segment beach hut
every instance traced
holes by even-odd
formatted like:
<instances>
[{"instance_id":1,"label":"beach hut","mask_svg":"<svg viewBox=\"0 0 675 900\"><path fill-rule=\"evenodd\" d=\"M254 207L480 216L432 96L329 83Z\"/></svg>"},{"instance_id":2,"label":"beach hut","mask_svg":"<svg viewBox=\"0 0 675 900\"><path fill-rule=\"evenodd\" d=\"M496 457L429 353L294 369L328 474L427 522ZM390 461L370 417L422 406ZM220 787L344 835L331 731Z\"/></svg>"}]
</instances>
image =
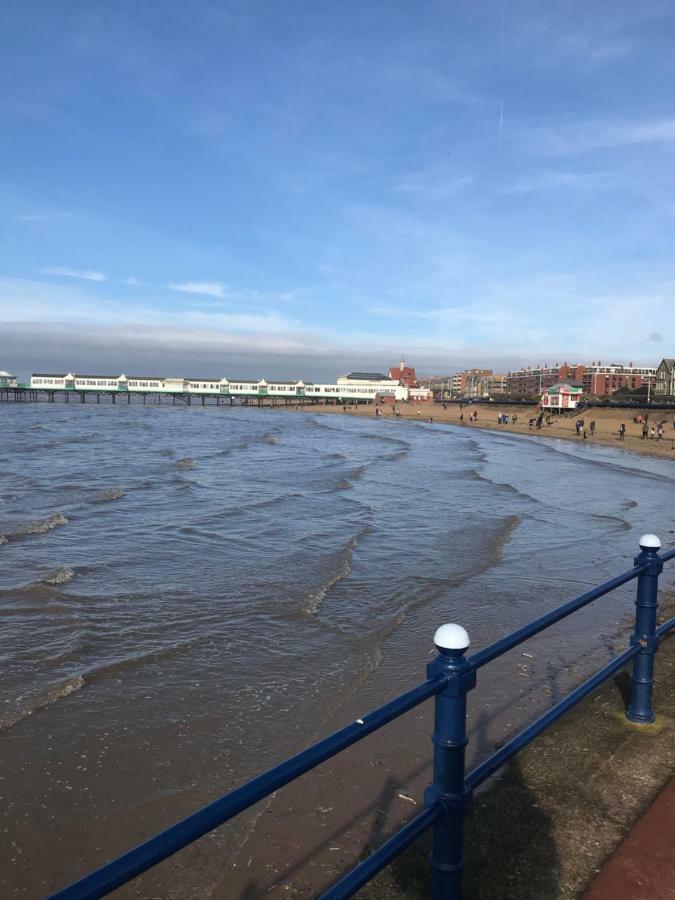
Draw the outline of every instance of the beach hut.
<instances>
[{"instance_id":1,"label":"beach hut","mask_svg":"<svg viewBox=\"0 0 675 900\"><path fill-rule=\"evenodd\" d=\"M541 400L541 407L544 412L561 412L576 409L583 394L583 387L581 386L568 383L558 383L549 387L542 393Z\"/></svg>"}]
</instances>

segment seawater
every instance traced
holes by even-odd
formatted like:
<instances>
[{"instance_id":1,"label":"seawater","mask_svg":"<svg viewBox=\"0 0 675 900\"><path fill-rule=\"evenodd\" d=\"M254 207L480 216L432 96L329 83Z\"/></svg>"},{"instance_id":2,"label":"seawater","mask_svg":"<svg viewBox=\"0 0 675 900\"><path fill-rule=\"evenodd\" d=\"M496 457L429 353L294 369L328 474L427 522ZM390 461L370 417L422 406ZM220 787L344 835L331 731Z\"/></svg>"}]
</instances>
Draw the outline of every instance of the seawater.
<instances>
[{"instance_id":1,"label":"seawater","mask_svg":"<svg viewBox=\"0 0 675 900\"><path fill-rule=\"evenodd\" d=\"M366 711L422 679L434 629L445 621L460 621L479 647L631 564L641 532L654 531L673 542L674 465L603 448L418 422L253 409L26 406L0 406L0 613L2 624L0 875L3 896L41 897L320 737L356 704ZM536 703L552 702L559 687L556 673L573 659L578 673L607 659L634 596L629 586L540 638L527 690L553 684ZM199 845L198 868L159 870L154 883L161 897L204 897L223 866L223 854L239 844L255 820L245 817ZM502 661L482 671L475 703L493 711L494 726L474 735L474 756L528 715L509 704L524 687L514 666Z\"/></svg>"}]
</instances>

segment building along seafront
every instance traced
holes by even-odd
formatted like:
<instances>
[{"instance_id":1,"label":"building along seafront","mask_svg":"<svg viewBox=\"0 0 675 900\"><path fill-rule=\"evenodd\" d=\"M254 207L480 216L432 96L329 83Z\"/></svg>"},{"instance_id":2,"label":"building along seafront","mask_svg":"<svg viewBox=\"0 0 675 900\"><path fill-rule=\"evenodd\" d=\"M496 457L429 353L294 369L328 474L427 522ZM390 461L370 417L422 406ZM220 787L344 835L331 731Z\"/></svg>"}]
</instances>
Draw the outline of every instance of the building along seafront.
<instances>
[{"instance_id":1,"label":"building along seafront","mask_svg":"<svg viewBox=\"0 0 675 900\"><path fill-rule=\"evenodd\" d=\"M586 394L605 398L622 389L636 390L655 381L657 369L653 367L645 367L612 363L605 366L599 361L589 364L571 364L567 363L526 368L508 372L505 379L506 392L511 395L529 397L539 394L555 384L563 382L582 384Z\"/></svg>"},{"instance_id":2,"label":"building along seafront","mask_svg":"<svg viewBox=\"0 0 675 900\"><path fill-rule=\"evenodd\" d=\"M544 412L560 412L576 409L584 393L584 386L565 383L558 383L548 388L542 393L541 402L541 407Z\"/></svg>"},{"instance_id":3,"label":"building along seafront","mask_svg":"<svg viewBox=\"0 0 675 900\"><path fill-rule=\"evenodd\" d=\"M398 401L408 400L412 392L426 398L425 389L411 388L380 373L357 372L339 376L335 383L318 383L301 381L276 381L264 379L229 379L224 377L198 378L122 375L86 375L70 373L34 373L30 379L30 392L47 393L52 400L55 392L94 393L100 393L183 396L201 395L204 400L207 396L244 401L267 399L274 404L277 400L287 403L294 401L317 401L339 403L369 402L387 398ZM6 372L7 387L17 387L16 380Z\"/></svg>"},{"instance_id":4,"label":"building along seafront","mask_svg":"<svg viewBox=\"0 0 675 900\"><path fill-rule=\"evenodd\" d=\"M0 370L0 388L18 387L17 377L4 370Z\"/></svg>"},{"instance_id":5,"label":"building along seafront","mask_svg":"<svg viewBox=\"0 0 675 900\"><path fill-rule=\"evenodd\" d=\"M675 397L675 358L664 358L657 369L654 385L653 394L654 398L662 398Z\"/></svg>"}]
</instances>

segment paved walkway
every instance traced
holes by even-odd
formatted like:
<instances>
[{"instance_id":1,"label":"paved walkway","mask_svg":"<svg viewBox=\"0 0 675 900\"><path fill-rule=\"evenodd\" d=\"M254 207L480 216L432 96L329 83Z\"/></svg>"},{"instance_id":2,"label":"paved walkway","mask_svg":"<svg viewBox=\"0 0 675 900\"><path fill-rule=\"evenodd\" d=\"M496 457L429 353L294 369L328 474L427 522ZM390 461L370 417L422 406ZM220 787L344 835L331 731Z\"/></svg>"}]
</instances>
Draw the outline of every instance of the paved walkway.
<instances>
[{"instance_id":1,"label":"paved walkway","mask_svg":"<svg viewBox=\"0 0 675 900\"><path fill-rule=\"evenodd\" d=\"M633 829L601 871L582 900L664 900L675 900L675 776L651 806L636 823Z\"/></svg>"}]
</instances>

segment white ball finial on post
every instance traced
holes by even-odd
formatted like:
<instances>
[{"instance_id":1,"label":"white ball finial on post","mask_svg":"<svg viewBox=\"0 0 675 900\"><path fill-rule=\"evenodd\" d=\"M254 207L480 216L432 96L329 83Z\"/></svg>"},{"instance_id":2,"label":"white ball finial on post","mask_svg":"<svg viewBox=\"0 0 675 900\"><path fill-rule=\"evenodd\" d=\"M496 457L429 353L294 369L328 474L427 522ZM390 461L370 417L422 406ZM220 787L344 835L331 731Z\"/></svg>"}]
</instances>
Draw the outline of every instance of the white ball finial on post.
<instances>
[{"instance_id":1,"label":"white ball finial on post","mask_svg":"<svg viewBox=\"0 0 675 900\"><path fill-rule=\"evenodd\" d=\"M466 630L461 626L457 624L444 624L437 629L434 636L434 644L440 650L466 650L470 644L469 636Z\"/></svg>"},{"instance_id":2,"label":"white ball finial on post","mask_svg":"<svg viewBox=\"0 0 675 900\"><path fill-rule=\"evenodd\" d=\"M659 537L650 533L648 533L641 536L639 540L639 545L642 550L651 550L658 551L662 545Z\"/></svg>"}]
</instances>

